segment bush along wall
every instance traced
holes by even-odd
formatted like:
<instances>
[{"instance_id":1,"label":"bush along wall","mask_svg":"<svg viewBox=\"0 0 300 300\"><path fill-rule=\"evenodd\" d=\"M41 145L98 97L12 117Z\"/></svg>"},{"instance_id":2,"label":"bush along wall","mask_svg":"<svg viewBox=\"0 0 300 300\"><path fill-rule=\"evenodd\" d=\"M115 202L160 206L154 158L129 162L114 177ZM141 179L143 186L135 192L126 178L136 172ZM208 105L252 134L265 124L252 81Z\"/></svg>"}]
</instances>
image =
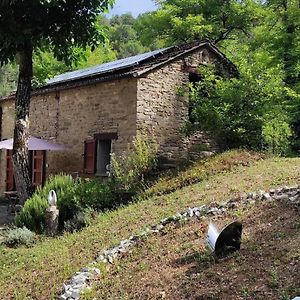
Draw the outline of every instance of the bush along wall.
<instances>
[{"instance_id":1,"label":"bush along wall","mask_svg":"<svg viewBox=\"0 0 300 300\"><path fill-rule=\"evenodd\" d=\"M131 148L119 157L113 156L112 161L112 176L105 181L97 179L83 179L73 180L71 176L63 174L50 177L44 186L37 189L33 196L26 202L22 210L15 220L18 227L25 227L37 233L41 233L45 232L45 213L48 206L47 198L50 190L55 190L57 194L57 206L59 210L59 229L73 231L78 230L89 224L93 216L93 211L100 212L113 209L122 204L127 204L138 193L145 187L145 179L149 173L156 165L156 145L144 136L137 136L133 143Z\"/></svg>"}]
</instances>

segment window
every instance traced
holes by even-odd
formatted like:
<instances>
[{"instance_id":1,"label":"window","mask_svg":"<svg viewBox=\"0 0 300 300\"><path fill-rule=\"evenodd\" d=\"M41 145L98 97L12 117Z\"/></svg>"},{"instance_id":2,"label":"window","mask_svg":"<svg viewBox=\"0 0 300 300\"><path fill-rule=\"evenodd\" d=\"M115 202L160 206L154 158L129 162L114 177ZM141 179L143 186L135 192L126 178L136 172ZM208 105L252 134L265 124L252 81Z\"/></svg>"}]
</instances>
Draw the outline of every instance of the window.
<instances>
[{"instance_id":1,"label":"window","mask_svg":"<svg viewBox=\"0 0 300 300\"><path fill-rule=\"evenodd\" d=\"M197 83L201 80L201 76L197 73L197 70L193 70L195 71L189 73L189 83L193 86L191 87L195 87ZM194 106L192 101L190 99L189 103L188 112L189 121L193 124L195 123L195 117L193 115Z\"/></svg>"},{"instance_id":2,"label":"window","mask_svg":"<svg viewBox=\"0 0 300 300\"><path fill-rule=\"evenodd\" d=\"M85 141L84 162L84 172L87 174L94 174L97 176L107 176L109 173L111 160L112 140L117 139L117 133L103 133L101 134L95 134L94 139Z\"/></svg>"},{"instance_id":3,"label":"window","mask_svg":"<svg viewBox=\"0 0 300 300\"><path fill-rule=\"evenodd\" d=\"M30 170L30 175L32 182L33 187L35 188L38 186L43 185L45 178L45 159L46 151L41 150L37 150L33 151L29 150L29 163L31 167ZM13 167L12 156L12 150L7 150L6 161L6 191L12 191L16 189L15 182Z\"/></svg>"},{"instance_id":4,"label":"window","mask_svg":"<svg viewBox=\"0 0 300 300\"><path fill-rule=\"evenodd\" d=\"M97 146L96 165L96 175L101 176L106 175L109 173L110 169L111 151L112 141L110 140L97 140Z\"/></svg>"}]
</instances>

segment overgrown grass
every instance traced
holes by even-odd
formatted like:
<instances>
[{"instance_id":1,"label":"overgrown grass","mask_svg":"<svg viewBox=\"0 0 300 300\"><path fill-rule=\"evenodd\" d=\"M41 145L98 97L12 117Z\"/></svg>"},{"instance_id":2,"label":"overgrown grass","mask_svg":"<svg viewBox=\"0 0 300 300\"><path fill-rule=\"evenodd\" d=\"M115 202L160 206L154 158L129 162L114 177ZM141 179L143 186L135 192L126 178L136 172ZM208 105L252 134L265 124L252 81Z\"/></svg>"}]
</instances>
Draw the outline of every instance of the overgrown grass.
<instances>
[{"instance_id":1,"label":"overgrown grass","mask_svg":"<svg viewBox=\"0 0 300 300\"><path fill-rule=\"evenodd\" d=\"M233 168L239 165L246 166L250 165L254 162L266 157L266 155L261 153L251 151L239 150L233 150L215 156L207 159L195 162L185 170L181 171L179 170L168 175L163 176L151 187L145 192L145 195L150 196L167 194L173 192L186 186L200 182L207 179L211 176L219 173L229 171Z\"/></svg>"},{"instance_id":2,"label":"overgrown grass","mask_svg":"<svg viewBox=\"0 0 300 300\"><path fill-rule=\"evenodd\" d=\"M247 152L238 152L229 159L227 169L223 169L224 159L212 158L213 164L208 160L205 165L206 170L209 174L198 183L184 187L172 193L161 196L157 195L104 214L100 215L92 225L85 229L74 234L68 234L55 238L44 238L31 248L10 249L3 246L0 247L0 299L52 299L60 290L64 282L83 266L92 261L101 249L109 247L149 224L155 223L161 218L168 216L187 207L213 201L222 201L241 192L268 188L274 186L297 183L300 178L300 159L296 158L287 159L281 158L270 158L258 161ZM161 181L161 186L169 186ZM236 161L244 162L238 165ZM185 171L193 173L192 169Z\"/></svg>"}]
</instances>

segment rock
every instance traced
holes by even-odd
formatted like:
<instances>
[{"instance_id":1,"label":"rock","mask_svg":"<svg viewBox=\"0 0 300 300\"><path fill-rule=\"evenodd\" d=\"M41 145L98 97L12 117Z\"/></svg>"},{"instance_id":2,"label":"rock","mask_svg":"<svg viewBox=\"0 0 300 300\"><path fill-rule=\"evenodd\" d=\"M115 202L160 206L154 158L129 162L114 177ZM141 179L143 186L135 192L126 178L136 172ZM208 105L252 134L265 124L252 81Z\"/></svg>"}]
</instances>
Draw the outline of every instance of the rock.
<instances>
[{"instance_id":1,"label":"rock","mask_svg":"<svg viewBox=\"0 0 300 300\"><path fill-rule=\"evenodd\" d=\"M164 226L168 224L168 218L164 218L160 220L160 224L162 224Z\"/></svg>"},{"instance_id":2,"label":"rock","mask_svg":"<svg viewBox=\"0 0 300 300\"><path fill-rule=\"evenodd\" d=\"M262 200L271 201L272 201L272 198L269 193L264 193L262 196Z\"/></svg>"},{"instance_id":3,"label":"rock","mask_svg":"<svg viewBox=\"0 0 300 300\"><path fill-rule=\"evenodd\" d=\"M274 189L270 189L269 192L271 195L272 195L276 193L276 190Z\"/></svg>"},{"instance_id":4,"label":"rock","mask_svg":"<svg viewBox=\"0 0 300 300\"><path fill-rule=\"evenodd\" d=\"M298 199L299 201L300 195L296 195L296 196L289 197L289 200L292 202L297 202Z\"/></svg>"},{"instance_id":5,"label":"rock","mask_svg":"<svg viewBox=\"0 0 300 300\"><path fill-rule=\"evenodd\" d=\"M194 213L194 210L191 208L189 208L187 212L187 213L189 217L193 217Z\"/></svg>"},{"instance_id":6,"label":"rock","mask_svg":"<svg viewBox=\"0 0 300 300\"><path fill-rule=\"evenodd\" d=\"M109 263L113 264L113 257L112 256L108 256L107 259Z\"/></svg>"},{"instance_id":7,"label":"rock","mask_svg":"<svg viewBox=\"0 0 300 300\"><path fill-rule=\"evenodd\" d=\"M80 298L80 290L78 289L73 289L71 295L72 298L76 299L76 300Z\"/></svg>"},{"instance_id":8,"label":"rock","mask_svg":"<svg viewBox=\"0 0 300 300\"><path fill-rule=\"evenodd\" d=\"M229 209L233 209L237 207L237 203L235 202L230 202L227 204L227 208Z\"/></svg>"},{"instance_id":9,"label":"rock","mask_svg":"<svg viewBox=\"0 0 300 300\"><path fill-rule=\"evenodd\" d=\"M99 269L97 268L93 268L93 272L97 275L100 275L101 273Z\"/></svg>"},{"instance_id":10,"label":"rock","mask_svg":"<svg viewBox=\"0 0 300 300\"><path fill-rule=\"evenodd\" d=\"M263 196L266 192L263 190L259 190L258 195L258 199L262 199Z\"/></svg>"},{"instance_id":11,"label":"rock","mask_svg":"<svg viewBox=\"0 0 300 300\"><path fill-rule=\"evenodd\" d=\"M67 299L71 297L72 293L70 290L68 291L63 295L66 296Z\"/></svg>"},{"instance_id":12,"label":"rock","mask_svg":"<svg viewBox=\"0 0 300 300\"><path fill-rule=\"evenodd\" d=\"M289 198L287 194L282 194L280 195L276 194L278 195L274 195L274 199L278 201L285 201L289 200Z\"/></svg>"},{"instance_id":13,"label":"rock","mask_svg":"<svg viewBox=\"0 0 300 300\"><path fill-rule=\"evenodd\" d=\"M218 208L214 207L210 208L207 212L209 214L213 214L214 215L219 213L220 211Z\"/></svg>"}]
</instances>

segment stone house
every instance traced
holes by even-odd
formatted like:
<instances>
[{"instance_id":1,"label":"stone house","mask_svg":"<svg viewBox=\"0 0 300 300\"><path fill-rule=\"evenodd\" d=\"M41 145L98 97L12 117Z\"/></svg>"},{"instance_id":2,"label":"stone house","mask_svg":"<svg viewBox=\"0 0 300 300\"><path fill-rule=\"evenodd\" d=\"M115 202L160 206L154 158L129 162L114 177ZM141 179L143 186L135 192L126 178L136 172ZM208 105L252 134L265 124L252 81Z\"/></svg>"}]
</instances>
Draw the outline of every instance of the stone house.
<instances>
[{"instance_id":1,"label":"stone house","mask_svg":"<svg viewBox=\"0 0 300 300\"><path fill-rule=\"evenodd\" d=\"M69 146L68 150L60 152L33 151L31 154L33 181L35 185L41 184L48 175L60 172L86 174L90 176L97 175L101 176L107 173L106 167L110 162L110 152L120 154L127 149L129 144L137 133L141 132L150 136L159 144L159 152L161 156L173 161L187 157L196 144L209 142L205 134L199 133L192 137L188 138L182 133L182 129L189 116L189 102L187 97L178 92L180 88L187 86L197 73L197 67L201 64L215 63L226 73L231 74L237 72L235 67L208 39L188 44L166 48L89 68L59 75L48 81L46 85L32 92L32 97L30 111L30 134L37 137ZM14 107L14 95L0 99L0 139L7 139L13 137ZM12 165L10 158L10 151L0 151L0 193L13 189Z\"/></svg>"}]
</instances>

